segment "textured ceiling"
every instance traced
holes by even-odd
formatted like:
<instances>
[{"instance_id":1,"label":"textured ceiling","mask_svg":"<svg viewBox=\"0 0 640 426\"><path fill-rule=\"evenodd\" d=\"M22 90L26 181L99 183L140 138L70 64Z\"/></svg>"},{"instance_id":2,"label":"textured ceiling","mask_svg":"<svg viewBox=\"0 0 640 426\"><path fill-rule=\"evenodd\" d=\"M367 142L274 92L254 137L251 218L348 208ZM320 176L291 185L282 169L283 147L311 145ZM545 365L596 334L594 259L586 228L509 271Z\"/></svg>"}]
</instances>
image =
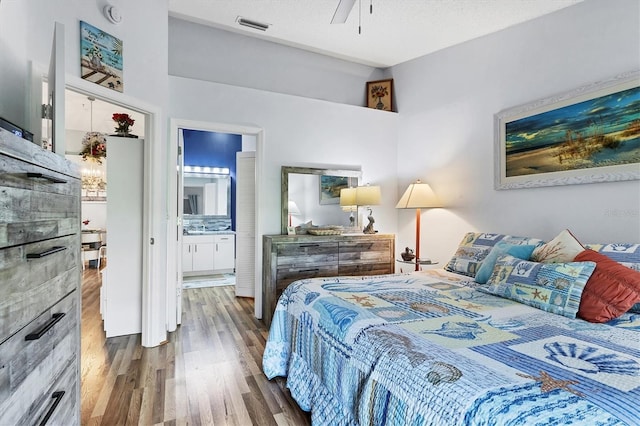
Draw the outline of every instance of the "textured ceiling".
<instances>
[{"instance_id":1,"label":"textured ceiling","mask_svg":"<svg viewBox=\"0 0 640 426\"><path fill-rule=\"evenodd\" d=\"M506 28L581 2L583 0L356 0L352 10L344 24L330 24L339 0L169 0L169 11L171 16L340 58L377 67L389 67L444 48ZM236 21L238 16L272 25L266 32L241 26ZM373 14L369 13L369 5L373 5ZM357 33L360 19L361 34Z\"/></svg>"}]
</instances>

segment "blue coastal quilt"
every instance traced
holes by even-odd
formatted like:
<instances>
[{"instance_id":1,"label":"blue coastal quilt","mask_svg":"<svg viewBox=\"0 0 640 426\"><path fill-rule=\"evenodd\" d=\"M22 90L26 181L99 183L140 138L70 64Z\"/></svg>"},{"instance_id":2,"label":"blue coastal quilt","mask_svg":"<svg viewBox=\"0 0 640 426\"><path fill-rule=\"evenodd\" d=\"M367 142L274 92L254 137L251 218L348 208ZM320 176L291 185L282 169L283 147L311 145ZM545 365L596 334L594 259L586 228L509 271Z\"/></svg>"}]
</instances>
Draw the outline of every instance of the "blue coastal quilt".
<instances>
[{"instance_id":1,"label":"blue coastal quilt","mask_svg":"<svg viewBox=\"0 0 640 426\"><path fill-rule=\"evenodd\" d=\"M313 424L328 425L640 425L640 315L628 313L609 323L595 324L550 313L476 290L467 277L439 270L430 270L411 274L370 277L342 277L307 279L294 282L283 293L276 308L263 358L263 370L268 378L285 376L291 393L303 410L310 411Z\"/></svg>"}]
</instances>

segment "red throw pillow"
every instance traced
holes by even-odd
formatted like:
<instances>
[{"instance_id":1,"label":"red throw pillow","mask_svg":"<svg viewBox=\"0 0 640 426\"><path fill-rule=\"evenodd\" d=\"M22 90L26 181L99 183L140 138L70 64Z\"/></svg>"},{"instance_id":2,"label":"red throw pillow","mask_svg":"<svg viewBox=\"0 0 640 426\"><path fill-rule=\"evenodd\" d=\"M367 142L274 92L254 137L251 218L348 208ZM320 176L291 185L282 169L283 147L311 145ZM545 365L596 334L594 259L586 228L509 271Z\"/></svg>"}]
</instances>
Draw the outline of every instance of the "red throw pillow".
<instances>
[{"instance_id":1,"label":"red throw pillow","mask_svg":"<svg viewBox=\"0 0 640 426\"><path fill-rule=\"evenodd\" d=\"M591 322L606 322L618 317L630 309L635 303L640 302L640 272L628 268L600 253L588 249L576 255L575 262L591 261L596 262L596 267L586 284L582 294L577 316Z\"/></svg>"}]
</instances>

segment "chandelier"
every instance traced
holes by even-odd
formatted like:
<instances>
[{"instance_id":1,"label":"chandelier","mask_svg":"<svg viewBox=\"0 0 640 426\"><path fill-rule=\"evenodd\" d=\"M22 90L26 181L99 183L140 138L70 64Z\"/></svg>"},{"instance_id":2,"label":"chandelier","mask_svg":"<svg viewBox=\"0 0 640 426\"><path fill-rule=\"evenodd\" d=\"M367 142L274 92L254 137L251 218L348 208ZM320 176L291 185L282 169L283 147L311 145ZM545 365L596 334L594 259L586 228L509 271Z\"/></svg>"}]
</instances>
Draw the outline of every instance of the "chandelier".
<instances>
[{"instance_id":1,"label":"chandelier","mask_svg":"<svg viewBox=\"0 0 640 426\"><path fill-rule=\"evenodd\" d=\"M93 131L93 105L94 97L88 97L90 103L90 132L86 133L82 141L83 149L80 153L82 157L83 161L88 161L89 168L83 168L81 172L81 187L83 191L83 195L87 197L93 196L97 197L102 196L106 196L106 182L103 178L103 171L97 166L102 165L102 158L106 157L106 139L103 134Z\"/></svg>"}]
</instances>

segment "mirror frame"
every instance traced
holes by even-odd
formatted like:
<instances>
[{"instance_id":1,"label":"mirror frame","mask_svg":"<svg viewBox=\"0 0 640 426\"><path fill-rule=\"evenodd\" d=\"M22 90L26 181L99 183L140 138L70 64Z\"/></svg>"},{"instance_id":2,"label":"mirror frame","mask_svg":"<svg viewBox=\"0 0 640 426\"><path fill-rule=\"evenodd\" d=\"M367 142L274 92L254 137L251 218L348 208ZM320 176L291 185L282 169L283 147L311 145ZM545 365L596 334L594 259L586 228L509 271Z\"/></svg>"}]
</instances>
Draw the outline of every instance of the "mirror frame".
<instances>
[{"instance_id":1,"label":"mirror frame","mask_svg":"<svg viewBox=\"0 0 640 426\"><path fill-rule=\"evenodd\" d=\"M288 202L289 174L308 174L315 175L336 176L354 178L358 178L358 185L362 176L362 170L318 168L287 166L281 166L281 234L287 234L288 220Z\"/></svg>"}]
</instances>

